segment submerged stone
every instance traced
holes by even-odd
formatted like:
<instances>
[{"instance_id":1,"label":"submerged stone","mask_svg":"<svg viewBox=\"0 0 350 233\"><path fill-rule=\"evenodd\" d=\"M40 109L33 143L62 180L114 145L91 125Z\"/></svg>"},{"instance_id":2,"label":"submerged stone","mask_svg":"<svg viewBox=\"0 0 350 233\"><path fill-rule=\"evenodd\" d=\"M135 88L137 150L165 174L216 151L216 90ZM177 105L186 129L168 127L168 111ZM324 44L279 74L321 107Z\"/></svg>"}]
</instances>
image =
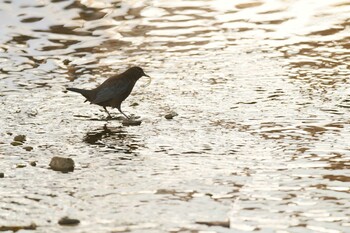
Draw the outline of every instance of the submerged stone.
<instances>
[{"instance_id":1,"label":"submerged stone","mask_svg":"<svg viewBox=\"0 0 350 233\"><path fill-rule=\"evenodd\" d=\"M62 217L64 218L61 218L58 222L59 225L63 225L70 226L78 225L80 222L81 221L77 219L73 219L66 217Z\"/></svg>"},{"instance_id":2,"label":"submerged stone","mask_svg":"<svg viewBox=\"0 0 350 233\"><path fill-rule=\"evenodd\" d=\"M26 150L26 151L30 151L33 150L33 147L29 146L26 146L22 148Z\"/></svg>"},{"instance_id":3,"label":"submerged stone","mask_svg":"<svg viewBox=\"0 0 350 233\"><path fill-rule=\"evenodd\" d=\"M37 165L36 161L31 161L30 164L32 166L36 166Z\"/></svg>"},{"instance_id":4,"label":"submerged stone","mask_svg":"<svg viewBox=\"0 0 350 233\"><path fill-rule=\"evenodd\" d=\"M126 119L124 120L123 120L122 124L125 126L138 126L143 122L140 120L134 120L130 119Z\"/></svg>"},{"instance_id":5,"label":"submerged stone","mask_svg":"<svg viewBox=\"0 0 350 233\"><path fill-rule=\"evenodd\" d=\"M228 221L197 221L194 223L198 224L205 225L212 227L210 226L218 226L226 228L230 228L230 221L226 220Z\"/></svg>"},{"instance_id":6,"label":"submerged stone","mask_svg":"<svg viewBox=\"0 0 350 233\"><path fill-rule=\"evenodd\" d=\"M69 158L58 157L56 156L52 158L50 163L49 166L50 166L52 170L64 172L70 172L74 171L74 163L73 159Z\"/></svg>"},{"instance_id":7,"label":"submerged stone","mask_svg":"<svg viewBox=\"0 0 350 233\"><path fill-rule=\"evenodd\" d=\"M164 117L169 120L175 118L173 117L177 116L179 115L175 112L171 112L167 114L164 116Z\"/></svg>"},{"instance_id":8,"label":"submerged stone","mask_svg":"<svg viewBox=\"0 0 350 233\"><path fill-rule=\"evenodd\" d=\"M14 141L18 142L22 142L22 144L25 140L26 142L26 136L24 135L18 135L14 137Z\"/></svg>"},{"instance_id":9,"label":"submerged stone","mask_svg":"<svg viewBox=\"0 0 350 233\"><path fill-rule=\"evenodd\" d=\"M23 145L23 143L18 141L15 141L11 142L11 145L14 146L18 146Z\"/></svg>"},{"instance_id":10,"label":"submerged stone","mask_svg":"<svg viewBox=\"0 0 350 233\"><path fill-rule=\"evenodd\" d=\"M36 230L37 226L35 223L33 223L29 225L18 226L20 225L14 226L0 226L0 231L10 231L15 232L23 230Z\"/></svg>"}]
</instances>

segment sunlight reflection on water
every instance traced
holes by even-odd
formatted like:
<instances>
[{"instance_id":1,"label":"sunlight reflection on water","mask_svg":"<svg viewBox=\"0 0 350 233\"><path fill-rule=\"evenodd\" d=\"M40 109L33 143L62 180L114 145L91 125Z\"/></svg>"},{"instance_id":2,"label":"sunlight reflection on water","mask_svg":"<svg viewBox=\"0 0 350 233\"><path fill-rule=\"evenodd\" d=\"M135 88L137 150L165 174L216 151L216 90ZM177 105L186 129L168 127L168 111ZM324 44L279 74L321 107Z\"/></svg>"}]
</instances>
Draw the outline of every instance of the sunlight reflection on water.
<instances>
[{"instance_id":1,"label":"sunlight reflection on water","mask_svg":"<svg viewBox=\"0 0 350 233\"><path fill-rule=\"evenodd\" d=\"M348 15L350 7L347 1L279 1L182 1L76 1L7 1L0 3L0 103L2 110L0 148L0 170L6 178L1 178L0 226L37 224L39 231L62 232L56 221L66 215L80 219L81 223L72 232L94 231L169 232L203 231L226 232L238 231L273 232L348 232L350 215L349 162L349 54L348 35L350 23ZM116 120L105 122L103 109L84 103L84 99L64 92L66 87L92 88L114 73L118 73L132 65L140 65L153 79L151 85L143 89L144 80L140 80L131 96L124 103L126 111L141 116L142 124L136 127L126 127ZM75 172L68 174L61 174L47 169L51 156L72 157L76 163ZM13 137L24 133L27 139L21 146L12 146ZM163 117L171 111L177 114L171 121ZM38 162L36 167L28 165L33 161ZM24 150L26 146L34 147L32 151ZM23 169L17 164L26 164Z\"/></svg>"}]
</instances>

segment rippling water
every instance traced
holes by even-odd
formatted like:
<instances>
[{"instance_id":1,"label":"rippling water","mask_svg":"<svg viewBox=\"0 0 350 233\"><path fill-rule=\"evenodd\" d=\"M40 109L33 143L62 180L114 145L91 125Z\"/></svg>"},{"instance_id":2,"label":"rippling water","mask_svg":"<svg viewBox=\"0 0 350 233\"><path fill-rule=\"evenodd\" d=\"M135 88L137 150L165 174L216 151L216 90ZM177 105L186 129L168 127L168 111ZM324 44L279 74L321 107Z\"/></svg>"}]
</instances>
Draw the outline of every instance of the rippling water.
<instances>
[{"instance_id":1,"label":"rippling water","mask_svg":"<svg viewBox=\"0 0 350 233\"><path fill-rule=\"evenodd\" d=\"M2 116L0 120L0 172L4 173L4 178L0 178L0 226L27 226L35 222L37 232L276 232L315 232L338 233L350 231L350 142L349 112L350 106L349 76L350 56L349 50L350 6L348 1L338 0L204 1L165 0L157 1L69 0L65 1L49 0L32 1L11 0L0 2L0 103ZM92 88L114 73L121 72L132 65L139 65L154 78L152 84L146 88L141 87L145 80L140 80L133 93L123 104L124 111L141 117L142 125L135 127L125 127L117 120L105 121L106 115L102 108L84 103L82 97L64 91L66 87ZM76 163L75 172L66 174L48 170L48 164L53 156L72 157ZM59 226L57 222L63 215L79 219L82 223L72 228ZM24 134L27 140L20 146L11 146L14 136ZM163 117L172 110L179 115L169 121ZM24 150L27 146L34 147L31 151ZM35 160L38 166L30 165Z\"/></svg>"}]
</instances>

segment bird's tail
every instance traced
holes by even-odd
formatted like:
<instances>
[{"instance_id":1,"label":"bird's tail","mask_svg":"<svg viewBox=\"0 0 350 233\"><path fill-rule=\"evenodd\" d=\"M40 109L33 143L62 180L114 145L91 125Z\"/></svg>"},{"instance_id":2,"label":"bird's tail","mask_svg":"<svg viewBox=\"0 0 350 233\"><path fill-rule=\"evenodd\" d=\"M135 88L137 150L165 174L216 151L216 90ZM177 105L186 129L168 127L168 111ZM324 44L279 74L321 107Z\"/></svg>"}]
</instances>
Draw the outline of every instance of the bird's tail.
<instances>
[{"instance_id":1,"label":"bird's tail","mask_svg":"<svg viewBox=\"0 0 350 233\"><path fill-rule=\"evenodd\" d=\"M83 95L88 101L90 101L92 92L90 91L92 90L88 90L76 88L67 88L66 90L79 93Z\"/></svg>"}]
</instances>

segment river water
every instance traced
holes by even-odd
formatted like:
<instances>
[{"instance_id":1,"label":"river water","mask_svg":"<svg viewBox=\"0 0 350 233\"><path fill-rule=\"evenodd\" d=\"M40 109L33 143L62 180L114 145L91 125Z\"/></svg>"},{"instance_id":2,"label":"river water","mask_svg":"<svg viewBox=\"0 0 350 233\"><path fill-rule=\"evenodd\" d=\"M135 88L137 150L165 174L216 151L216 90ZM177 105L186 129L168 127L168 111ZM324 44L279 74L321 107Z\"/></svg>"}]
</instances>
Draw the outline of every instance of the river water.
<instances>
[{"instance_id":1,"label":"river water","mask_svg":"<svg viewBox=\"0 0 350 233\"><path fill-rule=\"evenodd\" d=\"M350 5L348 0L259 0L254 1L198 0L150 0L144 1L80 0L8 0L0 2L0 173L4 173L4 178L0 178L0 227L36 225L36 230L22 230L21 232L261 232L292 233L307 232L340 233L350 232L350 114L349 68L350 64ZM141 126L123 126L117 110L111 111L115 119L106 121L106 114L101 107L84 103L84 97L64 91L68 87L93 88L113 74L122 72L132 65L141 66L153 79L151 85L143 87L148 79L140 79L131 95L123 104L123 110L142 119ZM69 174L48 169L52 156L71 157L75 162L75 170ZM60 226L57 221L65 216L81 220L78 226ZM12 146L15 135L26 135L23 145ZM172 112L179 114L170 120L165 119L165 115Z\"/></svg>"}]
</instances>

